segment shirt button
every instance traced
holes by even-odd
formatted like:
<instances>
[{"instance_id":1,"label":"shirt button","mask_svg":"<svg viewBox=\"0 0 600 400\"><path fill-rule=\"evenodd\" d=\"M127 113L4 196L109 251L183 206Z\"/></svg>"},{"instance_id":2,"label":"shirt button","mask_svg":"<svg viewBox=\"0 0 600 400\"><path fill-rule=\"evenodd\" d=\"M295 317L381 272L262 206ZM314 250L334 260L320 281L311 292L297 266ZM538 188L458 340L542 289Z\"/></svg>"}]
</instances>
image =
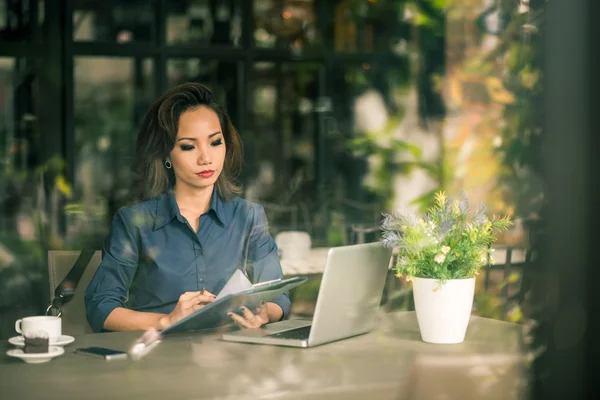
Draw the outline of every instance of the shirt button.
<instances>
[{"instance_id":1,"label":"shirt button","mask_svg":"<svg viewBox=\"0 0 600 400\"><path fill-rule=\"evenodd\" d=\"M202 278L199 278L199 282L201 283L204 282L204 278L200 277Z\"/></svg>"}]
</instances>

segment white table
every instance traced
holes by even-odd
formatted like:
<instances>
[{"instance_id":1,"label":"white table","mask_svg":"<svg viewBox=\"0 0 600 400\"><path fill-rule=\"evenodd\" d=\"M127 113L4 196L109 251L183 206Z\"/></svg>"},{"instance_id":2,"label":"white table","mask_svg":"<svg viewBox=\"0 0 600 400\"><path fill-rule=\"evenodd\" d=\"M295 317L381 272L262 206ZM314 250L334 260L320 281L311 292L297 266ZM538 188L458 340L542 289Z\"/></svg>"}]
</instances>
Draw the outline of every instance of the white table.
<instances>
[{"instance_id":1,"label":"white table","mask_svg":"<svg viewBox=\"0 0 600 400\"><path fill-rule=\"evenodd\" d=\"M371 333L309 349L302 349L223 342L218 332L180 334L167 337L147 356L139 361L109 361L73 354L74 348L96 346L126 350L140 332L123 332L79 335L73 344L67 345L65 354L45 364L31 365L5 355L11 346L7 341L0 342L0 399L84 399L170 400L187 399L295 399L376 399L380 400L452 398L469 399L517 399L526 376L521 367L524 361L520 327L516 324L472 316L464 343L453 345L432 345L421 341L415 314L411 312L385 313L380 312L375 330Z\"/></svg>"}]
</instances>

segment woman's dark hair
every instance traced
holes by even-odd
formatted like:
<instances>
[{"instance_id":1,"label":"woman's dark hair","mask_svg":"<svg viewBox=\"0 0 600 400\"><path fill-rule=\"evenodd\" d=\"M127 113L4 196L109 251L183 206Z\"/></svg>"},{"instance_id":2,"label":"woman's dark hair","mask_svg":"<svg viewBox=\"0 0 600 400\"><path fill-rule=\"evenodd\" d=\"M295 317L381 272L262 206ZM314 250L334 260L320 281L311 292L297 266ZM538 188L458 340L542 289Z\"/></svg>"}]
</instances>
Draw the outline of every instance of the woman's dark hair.
<instances>
[{"instance_id":1,"label":"woman's dark hair","mask_svg":"<svg viewBox=\"0 0 600 400\"><path fill-rule=\"evenodd\" d=\"M214 111L219 119L226 146L226 152L223 169L216 183L217 192L223 199L228 200L242 191L236 182L240 172L243 158L241 140L238 133L231 122L225 110L215 102L212 92L206 87L197 83L186 83L175 87L164 94L152 105L141 124L137 139L133 167L137 177L137 185L138 197L143 200L153 198L168 190L174 182L175 178L173 171L166 168L164 162L174 147L178 130L179 119L184 112L202 107L206 107Z\"/></svg>"}]
</instances>

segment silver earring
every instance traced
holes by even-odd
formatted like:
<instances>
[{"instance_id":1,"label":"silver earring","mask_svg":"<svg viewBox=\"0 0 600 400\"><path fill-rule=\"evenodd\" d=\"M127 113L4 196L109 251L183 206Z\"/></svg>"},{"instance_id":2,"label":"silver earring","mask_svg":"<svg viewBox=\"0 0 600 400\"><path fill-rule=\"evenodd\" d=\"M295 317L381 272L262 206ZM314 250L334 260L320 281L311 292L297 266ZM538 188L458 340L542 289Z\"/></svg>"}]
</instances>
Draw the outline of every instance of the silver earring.
<instances>
[{"instance_id":1,"label":"silver earring","mask_svg":"<svg viewBox=\"0 0 600 400\"><path fill-rule=\"evenodd\" d=\"M172 165L170 161L165 161L165 163L164 164L167 169L171 169L172 167Z\"/></svg>"}]
</instances>

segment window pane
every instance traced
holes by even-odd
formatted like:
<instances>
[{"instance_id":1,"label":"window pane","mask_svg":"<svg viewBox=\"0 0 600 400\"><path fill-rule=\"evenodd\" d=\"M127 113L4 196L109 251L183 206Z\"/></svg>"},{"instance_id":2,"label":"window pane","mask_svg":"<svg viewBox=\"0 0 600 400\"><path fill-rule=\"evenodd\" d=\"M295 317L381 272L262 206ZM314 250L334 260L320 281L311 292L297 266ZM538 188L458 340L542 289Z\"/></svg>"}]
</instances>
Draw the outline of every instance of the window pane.
<instances>
[{"instance_id":1,"label":"window pane","mask_svg":"<svg viewBox=\"0 0 600 400\"><path fill-rule=\"evenodd\" d=\"M106 233L110 219L119 205L130 200L130 190L133 177L131 167L137 131L140 122L153 99L152 60L90 57L77 57L75 61L75 178L75 197L86 213L86 221L74 214L70 224L71 234L77 235L88 229L93 229L93 233ZM97 220L100 224L89 224Z\"/></svg>"},{"instance_id":2,"label":"window pane","mask_svg":"<svg viewBox=\"0 0 600 400\"><path fill-rule=\"evenodd\" d=\"M314 0L256 0L254 4L255 27L254 38L257 47L272 48L288 48L300 50L310 45L316 44L317 38L315 23Z\"/></svg>"},{"instance_id":3,"label":"window pane","mask_svg":"<svg viewBox=\"0 0 600 400\"><path fill-rule=\"evenodd\" d=\"M411 3L400 1L357 1L344 0L338 1L333 12L334 28L334 50L341 52L360 52L383 51L401 50L403 43L399 38L407 38L410 32L409 26L406 22L404 15L411 12L408 8Z\"/></svg>"},{"instance_id":4,"label":"window pane","mask_svg":"<svg viewBox=\"0 0 600 400\"><path fill-rule=\"evenodd\" d=\"M23 0L19 1L4 1L0 2L0 40L7 41L37 41L43 39L42 30L44 22L44 0Z\"/></svg>"},{"instance_id":5,"label":"window pane","mask_svg":"<svg viewBox=\"0 0 600 400\"><path fill-rule=\"evenodd\" d=\"M43 142L54 133L45 118L48 109L52 109L52 105L45 102L44 96L48 91L40 74L45 66L42 60L0 57L0 316L0 339L14 335L14 321L24 315L38 315L41 307L48 299L45 256L47 245L55 231L56 214L48 214L46 206L52 201L51 190L52 179L58 171L48 163L44 163L45 148Z\"/></svg>"},{"instance_id":6,"label":"window pane","mask_svg":"<svg viewBox=\"0 0 600 400\"><path fill-rule=\"evenodd\" d=\"M32 197L35 193L34 184L31 180L30 172L40 165L42 155L41 151L42 147L38 114L38 81L36 72L38 65L31 59L0 58L0 135L0 232L8 232L17 236L32 239L36 236L32 224L18 222L22 203L28 203L32 206Z\"/></svg>"},{"instance_id":7,"label":"window pane","mask_svg":"<svg viewBox=\"0 0 600 400\"><path fill-rule=\"evenodd\" d=\"M206 45L226 45L239 46L242 32L242 0L215 1L203 0L191 0L186 2L168 2L167 29L167 43L171 44L184 43L194 43Z\"/></svg>"},{"instance_id":8,"label":"window pane","mask_svg":"<svg viewBox=\"0 0 600 400\"><path fill-rule=\"evenodd\" d=\"M358 239L360 229L368 229L380 223L382 212L390 208L394 201L408 197L413 201L415 188L424 182L411 183L410 191L397 182L408 174L426 175L428 169L417 163L410 163L422 142L410 147L407 143L412 138L405 138L405 134L412 135L418 128L418 123L415 119L416 101L415 96L405 97L412 82L405 65L400 64L366 63L335 65L332 74L331 116L334 123L327 127L326 133L331 145L328 156L334 172L331 180L335 183L330 191L334 196L329 206L328 212L330 243L334 244L335 240L353 242ZM428 148L435 147L435 136L430 134L430 141L425 144ZM374 239L377 233L364 233L366 239ZM425 184L430 185L429 179Z\"/></svg>"},{"instance_id":9,"label":"window pane","mask_svg":"<svg viewBox=\"0 0 600 400\"><path fill-rule=\"evenodd\" d=\"M73 20L73 41L91 41L124 43L131 42L148 42L154 39L154 14L155 0L136 0L124 2L112 0L97 1L77 0L74 5Z\"/></svg>"},{"instance_id":10,"label":"window pane","mask_svg":"<svg viewBox=\"0 0 600 400\"><path fill-rule=\"evenodd\" d=\"M315 159L314 154L315 147L314 140L317 129L317 106L319 65L303 63L288 63L284 64L266 63L255 63L254 68L253 86L250 103L253 124L252 132L245 132L246 161L252 179L247 184L246 198L279 205L296 205L314 200ZM294 221L292 212L269 214L272 210L267 206L267 212L272 230L294 228L289 225L297 222L299 226L307 221ZM300 215L297 209L294 214Z\"/></svg>"}]
</instances>

